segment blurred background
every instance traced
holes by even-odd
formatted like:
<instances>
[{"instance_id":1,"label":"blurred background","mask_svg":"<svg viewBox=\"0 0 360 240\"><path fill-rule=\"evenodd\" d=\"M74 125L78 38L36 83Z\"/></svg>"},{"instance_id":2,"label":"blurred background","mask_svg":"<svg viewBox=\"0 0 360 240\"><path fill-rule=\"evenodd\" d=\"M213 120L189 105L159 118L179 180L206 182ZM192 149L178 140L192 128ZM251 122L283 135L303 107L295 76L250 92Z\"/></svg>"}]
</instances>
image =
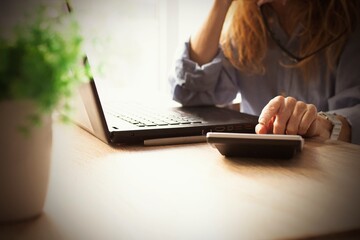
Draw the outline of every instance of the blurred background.
<instances>
[{"instance_id":1,"label":"blurred background","mask_svg":"<svg viewBox=\"0 0 360 240\"><path fill-rule=\"evenodd\" d=\"M130 89L131 92L138 91L156 92L168 95L168 75L174 60L175 53L178 47L182 43L200 26L207 14L212 4L212 0L100 0L70 0L73 8L73 13L80 26L85 42L85 51L94 70L94 74L101 84L116 92ZM19 21L23 12L31 13L41 2L50 5L56 6L64 4L65 0L3 0L0 10L0 27L3 35L10 31L11 27Z\"/></svg>"},{"instance_id":2,"label":"blurred background","mask_svg":"<svg viewBox=\"0 0 360 240\"><path fill-rule=\"evenodd\" d=\"M190 37L191 33L197 29L207 14L213 0L104 0L100 1L96 0L72 0L74 13L79 22L86 41L86 48L91 64L97 67L95 75L114 91L128 89L132 92L139 90L145 90L149 92L159 92L163 94L168 94L168 74L173 63L176 50L180 44Z\"/></svg>"}]
</instances>

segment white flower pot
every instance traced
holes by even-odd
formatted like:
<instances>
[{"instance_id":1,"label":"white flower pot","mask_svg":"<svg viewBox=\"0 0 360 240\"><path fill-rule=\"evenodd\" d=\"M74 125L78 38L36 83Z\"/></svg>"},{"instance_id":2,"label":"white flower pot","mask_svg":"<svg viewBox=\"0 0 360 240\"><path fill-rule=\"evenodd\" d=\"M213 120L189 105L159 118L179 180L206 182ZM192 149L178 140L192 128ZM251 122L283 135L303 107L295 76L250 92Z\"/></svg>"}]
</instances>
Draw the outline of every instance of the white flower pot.
<instances>
[{"instance_id":1,"label":"white flower pot","mask_svg":"<svg viewBox=\"0 0 360 240\"><path fill-rule=\"evenodd\" d=\"M44 204L46 196L49 176L52 141L52 120L50 115L42 117L42 123L40 127L35 126L30 128L30 133L27 137L17 128L26 121L23 121L34 111L35 107L31 102L25 101L0 101L0 129L1 127L0 139L0 222L8 222L22 220L34 217L41 214Z\"/></svg>"}]
</instances>

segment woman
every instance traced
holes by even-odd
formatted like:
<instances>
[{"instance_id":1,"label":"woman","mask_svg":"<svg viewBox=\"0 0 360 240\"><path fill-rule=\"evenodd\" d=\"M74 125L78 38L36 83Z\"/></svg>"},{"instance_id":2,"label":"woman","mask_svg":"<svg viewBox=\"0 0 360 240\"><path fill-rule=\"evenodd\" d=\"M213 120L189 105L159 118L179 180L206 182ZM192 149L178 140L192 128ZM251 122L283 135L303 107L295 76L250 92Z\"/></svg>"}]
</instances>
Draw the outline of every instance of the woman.
<instances>
[{"instance_id":1,"label":"woman","mask_svg":"<svg viewBox=\"0 0 360 240\"><path fill-rule=\"evenodd\" d=\"M240 91L242 99L241 106L243 112L259 115L259 122L255 129L256 133L297 134L307 137L319 137L323 139L336 139L360 144L360 27L357 27L360 13L358 0L287 0L236 0L215 0L207 19L197 33L186 42L176 63L175 72L170 78L174 99L186 106L198 105L229 104Z\"/></svg>"}]
</instances>

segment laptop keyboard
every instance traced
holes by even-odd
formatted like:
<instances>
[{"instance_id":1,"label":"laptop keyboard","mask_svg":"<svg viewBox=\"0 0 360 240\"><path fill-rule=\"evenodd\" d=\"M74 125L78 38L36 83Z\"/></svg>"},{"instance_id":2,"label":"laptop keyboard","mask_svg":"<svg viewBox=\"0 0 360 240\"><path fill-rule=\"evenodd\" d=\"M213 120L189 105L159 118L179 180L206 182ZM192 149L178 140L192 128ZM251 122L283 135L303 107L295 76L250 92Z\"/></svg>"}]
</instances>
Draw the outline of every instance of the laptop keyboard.
<instances>
[{"instance_id":1,"label":"laptop keyboard","mask_svg":"<svg viewBox=\"0 0 360 240\"><path fill-rule=\"evenodd\" d=\"M148 127L161 126L174 125L191 124L195 124L202 123L202 120L191 115L187 115L186 113L173 111L165 112L158 112L154 110L144 109L140 110L138 105L129 111L121 107L118 108L121 109L122 113L117 113L114 109L107 106L106 111L107 113L131 124L135 125L139 127Z\"/></svg>"}]
</instances>

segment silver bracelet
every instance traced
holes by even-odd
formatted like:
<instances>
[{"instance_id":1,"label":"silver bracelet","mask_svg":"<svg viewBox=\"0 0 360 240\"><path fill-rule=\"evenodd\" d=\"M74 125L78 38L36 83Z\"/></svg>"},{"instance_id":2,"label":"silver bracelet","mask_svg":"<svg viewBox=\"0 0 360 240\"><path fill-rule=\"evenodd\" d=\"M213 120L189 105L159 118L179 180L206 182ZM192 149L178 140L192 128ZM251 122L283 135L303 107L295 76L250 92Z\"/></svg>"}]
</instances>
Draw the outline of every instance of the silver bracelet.
<instances>
[{"instance_id":1,"label":"silver bracelet","mask_svg":"<svg viewBox=\"0 0 360 240\"><path fill-rule=\"evenodd\" d=\"M342 127L342 123L336 116L336 114L323 112L322 111L318 113L319 116L330 121L331 122L333 126L331 134L330 139L335 140L337 140L339 137Z\"/></svg>"}]
</instances>

